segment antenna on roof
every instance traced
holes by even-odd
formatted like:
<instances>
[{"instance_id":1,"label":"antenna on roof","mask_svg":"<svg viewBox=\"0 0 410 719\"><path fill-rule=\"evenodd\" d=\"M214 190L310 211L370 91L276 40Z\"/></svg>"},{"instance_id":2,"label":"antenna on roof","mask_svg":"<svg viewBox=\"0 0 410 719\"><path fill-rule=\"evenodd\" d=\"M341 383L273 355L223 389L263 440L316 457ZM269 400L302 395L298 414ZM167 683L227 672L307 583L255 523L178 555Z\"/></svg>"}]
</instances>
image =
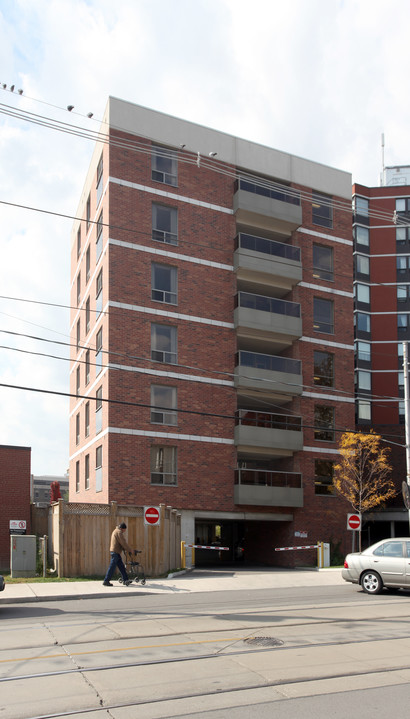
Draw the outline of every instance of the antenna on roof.
<instances>
[{"instance_id":1,"label":"antenna on roof","mask_svg":"<svg viewBox=\"0 0 410 719\"><path fill-rule=\"evenodd\" d=\"M381 135L381 140L382 160L382 171L380 181L380 186L384 186L384 172L385 168L384 159L384 147L385 143L384 134L383 132Z\"/></svg>"}]
</instances>

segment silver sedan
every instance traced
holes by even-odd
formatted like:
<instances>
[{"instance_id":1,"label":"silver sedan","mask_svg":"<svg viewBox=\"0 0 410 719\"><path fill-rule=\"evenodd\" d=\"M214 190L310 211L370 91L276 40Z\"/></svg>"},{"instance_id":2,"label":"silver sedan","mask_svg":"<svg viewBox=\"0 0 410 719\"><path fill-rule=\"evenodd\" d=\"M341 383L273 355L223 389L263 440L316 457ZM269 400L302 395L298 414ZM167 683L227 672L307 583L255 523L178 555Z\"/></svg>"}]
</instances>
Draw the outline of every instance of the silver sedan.
<instances>
[{"instance_id":1,"label":"silver sedan","mask_svg":"<svg viewBox=\"0 0 410 719\"><path fill-rule=\"evenodd\" d=\"M374 544L362 552L348 554L345 559L342 576L345 581L360 584L365 592L372 594L378 594L385 587L390 590L403 588L410 589L410 537L405 538L391 538L382 540Z\"/></svg>"}]
</instances>

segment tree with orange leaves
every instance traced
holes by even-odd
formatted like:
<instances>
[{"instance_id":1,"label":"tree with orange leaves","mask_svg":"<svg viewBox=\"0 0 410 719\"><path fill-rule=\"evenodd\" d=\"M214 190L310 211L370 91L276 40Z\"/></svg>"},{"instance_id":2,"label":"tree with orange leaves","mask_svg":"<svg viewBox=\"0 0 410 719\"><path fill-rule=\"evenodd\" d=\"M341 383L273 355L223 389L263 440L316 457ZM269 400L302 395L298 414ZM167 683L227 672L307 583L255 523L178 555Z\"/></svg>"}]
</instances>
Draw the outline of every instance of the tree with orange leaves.
<instances>
[{"instance_id":1,"label":"tree with orange leaves","mask_svg":"<svg viewBox=\"0 0 410 719\"><path fill-rule=\"evenodd\" d=\"M394 496L397 492L391 477L392 468L388 461L389 449L381 446L381 436L371 431L370 433L352 432L346 432L342 434L339 445L341 460L335 465L333 483L335 490L350 503L354 511L361 515L367 511L380 505ZM361 551L361 535L359 531L359 551Z\"/></svg>"}]
</instances>

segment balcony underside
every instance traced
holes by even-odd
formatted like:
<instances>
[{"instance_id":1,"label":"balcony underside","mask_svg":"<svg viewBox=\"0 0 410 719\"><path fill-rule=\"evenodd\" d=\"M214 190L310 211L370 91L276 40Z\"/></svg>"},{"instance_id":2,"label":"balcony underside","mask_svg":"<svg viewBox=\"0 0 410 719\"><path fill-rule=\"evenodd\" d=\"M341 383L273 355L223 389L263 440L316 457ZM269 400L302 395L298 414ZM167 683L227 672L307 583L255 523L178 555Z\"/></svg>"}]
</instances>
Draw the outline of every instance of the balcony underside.
<instances>
[{"instance_id":1,"label":"balcony underside","mask_svg":"<svg viewBox=\"0 0 410 719\"><path fill-rule=\"evenodd\" d=\"M281 297L287 294L297 284L302 280L302 267L300 262L242 248L238 248L234 254L234 267L237 277L237 281L241 283L242 288L252 292L259 292L266 288L271 289L275 289L275 295Z\"/></svg>"},{"instance_id":2,"label":"balcony underside","mask_svg":"<svg viewBox=\"0 0 410 719\"><path fill-rule=\"evenodd\" d=\"M272 312L268 312L244 307L237 307L234 311L234 324L238 337L259 340L270 340L283 346L288 347L296 340L302 336L302 318ZM247 344L247 348L251 351L251 346Z\"/></svg>"},{"instance_id":3,"label":"balcony underside","mask_svg":"<svg viewBox=\"0 0 410 719\"><path fill-rule=\"evenodd\" d=\"M234 435L234 443L238 452L252 454L259 453L265 456L279 456L283 457L290 456L294 453L303 449L303 432L293 430L269 428L240 424L235 426Z\"/></svg>"},{"instance_id":4,"label":"balcony underside","mask_svg":"<svg viewBox=\"0 0 410 719\"><path fill-rule=\"evenodd\" d=\"M284 394L292 396L297 396L302 394L303 389L302 385L303 379L301 374L296 374L249 367L240 365L235 368L235 372L234 385L238 390L246 388L269 393L273 393Z\"/></svg>"},{"instance_id":5,"label":"balcony underside","mask_svg":"<svg viewBox=\"0 0 410 719\"><path fill-rule=\"evenodd\" d=\"M303 507L303 488L278 487L246 485L238 484L234 488L234 503L240 505L246 505L292 507Z\"/></svg>"}]
</instances>

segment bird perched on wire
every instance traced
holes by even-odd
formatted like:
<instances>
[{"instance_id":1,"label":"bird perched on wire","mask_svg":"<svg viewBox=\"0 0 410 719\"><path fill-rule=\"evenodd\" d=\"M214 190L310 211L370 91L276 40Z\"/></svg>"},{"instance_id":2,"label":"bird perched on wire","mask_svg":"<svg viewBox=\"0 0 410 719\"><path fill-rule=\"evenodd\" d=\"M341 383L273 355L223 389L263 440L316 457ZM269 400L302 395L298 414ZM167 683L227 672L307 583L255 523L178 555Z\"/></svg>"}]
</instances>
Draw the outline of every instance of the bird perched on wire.
<instances>
[{"instance_id":1,"label":"bird perched on wire","mask_svg":"<svg viewBox=\"0 0 410 719\"><path fill-rule=\"evenodd\" d=\"M74 108L74 106L72 105L69 105L68 104L67 109L70 113Z\"/></svg>"}]
</instances>

